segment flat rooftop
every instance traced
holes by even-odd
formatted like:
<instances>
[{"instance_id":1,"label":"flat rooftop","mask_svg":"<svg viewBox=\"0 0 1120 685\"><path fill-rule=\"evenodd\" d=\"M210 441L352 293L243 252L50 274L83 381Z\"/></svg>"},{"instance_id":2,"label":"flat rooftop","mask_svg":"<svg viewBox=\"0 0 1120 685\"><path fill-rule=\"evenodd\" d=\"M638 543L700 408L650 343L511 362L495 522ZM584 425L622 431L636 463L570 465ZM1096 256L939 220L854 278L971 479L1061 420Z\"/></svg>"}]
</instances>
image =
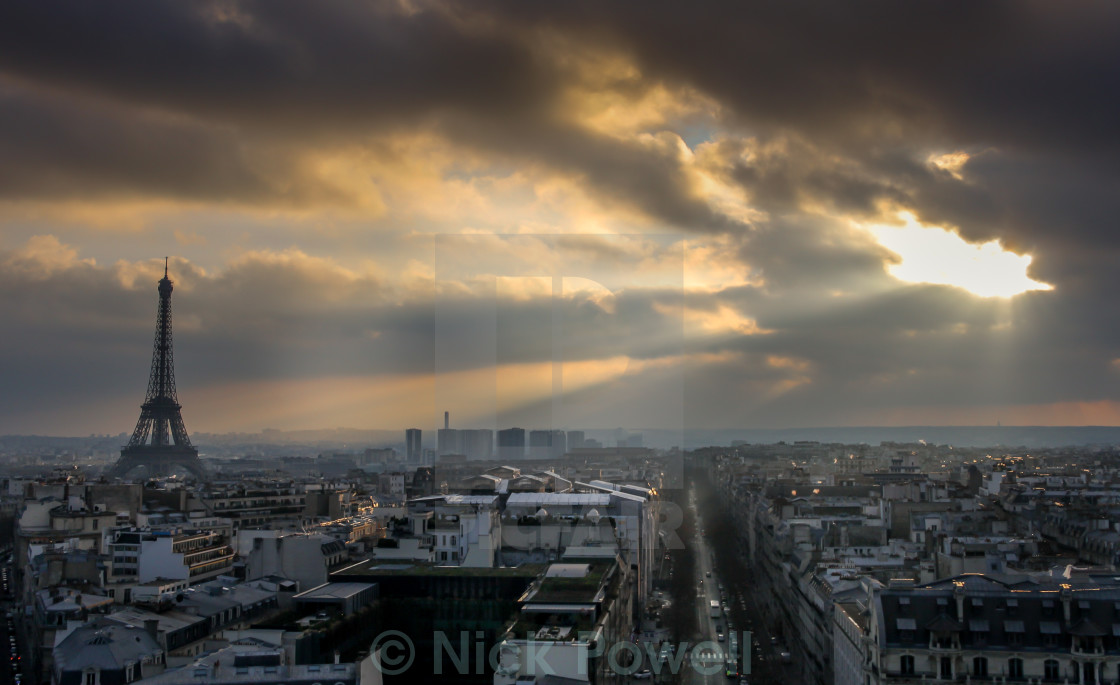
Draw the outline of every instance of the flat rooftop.
<instances>
[{"instance_id":1,"label":"flat rooftop","mask_svg":"<svg viewBox=\"0 0 1120 685\"><path fill-rule=\"evenodd\" d=\"M374 560L365 560L333 572L332 575L409 576L477 576L536 577L544 571L545 566L541 564L525 564L515 567L473 567L451 566L421 563L381 562Z\"/></svg>"},{"instance_id":2,"label":"flat rooftop","mask_svg":"<svg viewBox=\"0 0 1120 685\"><path fill-rule=\"evenodd\" d=\"M369 583L347 582L336 582L325 584L300 593L294 596L294 599L343 599L353 597L374 588L377 584Z\"/></svg>"}]
</instances>

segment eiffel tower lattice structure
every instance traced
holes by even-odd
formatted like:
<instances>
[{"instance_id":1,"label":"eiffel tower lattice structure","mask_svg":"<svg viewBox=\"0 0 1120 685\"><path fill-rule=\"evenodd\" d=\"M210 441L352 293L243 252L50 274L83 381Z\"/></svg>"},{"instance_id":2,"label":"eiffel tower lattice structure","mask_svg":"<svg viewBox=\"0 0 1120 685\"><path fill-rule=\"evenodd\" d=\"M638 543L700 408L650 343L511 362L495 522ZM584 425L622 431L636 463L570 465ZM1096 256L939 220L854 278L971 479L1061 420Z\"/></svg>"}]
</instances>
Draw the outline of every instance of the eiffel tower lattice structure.
<instances>
[{"instance_id":1,"label":"eiffel tower lattice structure","mask_svg":"<svg viewBox=\"0 0 1120 685\"><path fill-rule=\"evenodd\" d=\"M173 361L171 295L173 287L167 271L167 263L165 258L165 274L158 284L159 304L152 364L145 400L141 407L141 414L128 445L122 448L121 457L106 475L110 477L123 478L135 471L144 468L147 476L167 476L179 468L204 481L207 473L198 457L198 451L191 443L181 415L181 408L177 396Z\"/></svg>"}]
</instances>

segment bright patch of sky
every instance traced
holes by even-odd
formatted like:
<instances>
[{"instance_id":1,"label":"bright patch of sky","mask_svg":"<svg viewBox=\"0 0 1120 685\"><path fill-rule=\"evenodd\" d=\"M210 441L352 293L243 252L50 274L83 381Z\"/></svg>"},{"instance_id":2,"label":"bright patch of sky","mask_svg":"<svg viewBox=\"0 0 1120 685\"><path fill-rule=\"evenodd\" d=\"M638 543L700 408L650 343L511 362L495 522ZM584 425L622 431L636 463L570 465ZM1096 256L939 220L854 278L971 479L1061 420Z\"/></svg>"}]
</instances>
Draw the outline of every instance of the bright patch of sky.
<instances>
[{"instance_id":1,"label":"bright patch of sky","mask_svg":"<svg viewBox=\"0 0 1120 685\"><path fill-rule=\"evenodd\" d=\"M891 275L904 282L939 284L959 287L981 297L1009 297L1033 290L1051 290L1054 286L1030 278L1027 273L1033 257L1007 251L995 240L980 244L969 243L954 232L939 227L920 224L912 214L901 213L902 225L873 225L865 227L876 237L879 243L899 256L901 260L887 268Z\"/></svg>"}]
</instances>

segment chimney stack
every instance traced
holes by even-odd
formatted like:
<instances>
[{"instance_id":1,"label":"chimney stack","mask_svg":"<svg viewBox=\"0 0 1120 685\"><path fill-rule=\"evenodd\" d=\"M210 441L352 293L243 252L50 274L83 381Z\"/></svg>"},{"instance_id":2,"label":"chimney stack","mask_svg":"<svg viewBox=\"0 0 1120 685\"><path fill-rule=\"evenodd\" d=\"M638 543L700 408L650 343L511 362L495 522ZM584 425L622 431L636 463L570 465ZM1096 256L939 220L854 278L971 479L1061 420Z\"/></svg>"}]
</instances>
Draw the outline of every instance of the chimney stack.
<instances>
[{"instance_id":1,"label":"chimney stack","mask_svg":"<svg viewBox=\"0 0 1120 685\"><path fill-rule=\"evenodd\" d=\"M448 429L449 427L449 411L445 411L444 414L444 429Z\"/></svg>"}]
</instances>

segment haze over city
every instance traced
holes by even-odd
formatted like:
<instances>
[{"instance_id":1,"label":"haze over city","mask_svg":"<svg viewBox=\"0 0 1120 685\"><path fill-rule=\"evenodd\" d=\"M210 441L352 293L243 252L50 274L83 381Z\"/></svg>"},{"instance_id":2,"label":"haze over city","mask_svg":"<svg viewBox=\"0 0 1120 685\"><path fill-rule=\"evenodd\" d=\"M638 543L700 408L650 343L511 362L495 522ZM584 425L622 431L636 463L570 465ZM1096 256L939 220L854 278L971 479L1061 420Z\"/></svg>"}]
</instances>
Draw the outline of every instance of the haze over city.
<instances>
[{"instance_id":1,"label":"haze over city","mask_svg":"<svg viewBox=\"0 0 1120 685\"><path fill-rule=\"evenodd\" d=\"M192 432L435 426L448 409L456 426L697 429L931 425L1117 425L1120 398L1116 284L1118 9L1107 3L861 3L854 6L712 3L688 11L677 3L161 2L44 5L7 2L0 10L0 310L7 333L0 343L0 433L70 435L126 432L134 422L148 368L155 286L170 255L180 398Z\"/></svg>"}]
</instances>

